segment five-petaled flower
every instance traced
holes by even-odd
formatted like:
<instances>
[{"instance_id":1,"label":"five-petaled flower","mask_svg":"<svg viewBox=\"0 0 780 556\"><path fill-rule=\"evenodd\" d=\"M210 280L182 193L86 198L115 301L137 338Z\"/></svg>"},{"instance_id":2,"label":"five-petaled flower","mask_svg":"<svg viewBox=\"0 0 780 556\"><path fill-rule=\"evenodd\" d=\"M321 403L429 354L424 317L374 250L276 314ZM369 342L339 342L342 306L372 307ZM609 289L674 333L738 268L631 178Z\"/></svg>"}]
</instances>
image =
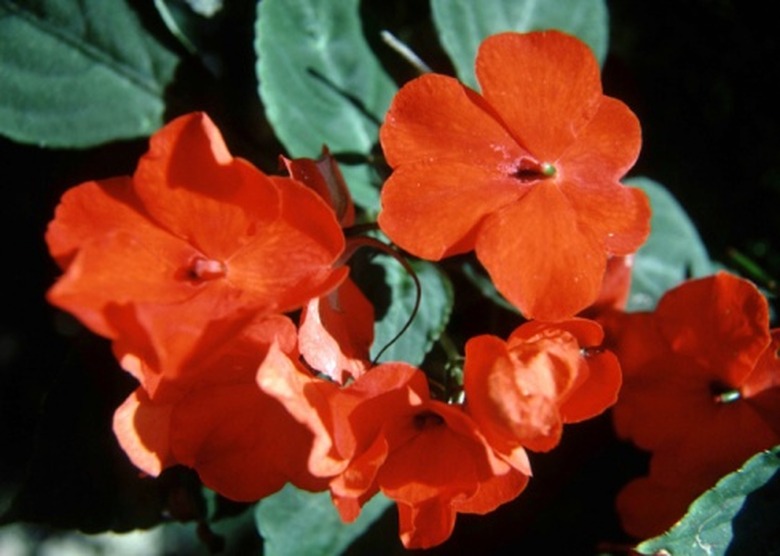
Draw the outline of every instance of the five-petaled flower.
<instances>
[{"instance_id":1,"label":"five-petaled flower","mask_svg":"<svg viewBox=\"0 0 780 556\"><path fill-rule=\"evenodd\" d=\"M355 520L364 502L380 491L398 504L401 540L407 548L425 548L441 543L451 535L458 513L486 513L520 494L528 482L530 465L521 448L515 454L516 466L509 465L494 452L477 425L460 407L431 399L425 373L405 363L385 363L372 369L345 388L316 378L281 350L273 346L257 373L258 384L264 392L280 401L295 418L312 430L314 440L309 458L309 469L314 476L328 478L334 503L345 521Z\"/></svg>"},{"instance_id":2,"label":"five-petaled flower","mask_svg":"<svg viewBox=\"0 0 780 556\"><path fill-rule=\"evenodd\" d=\"M618 506L625 529L641 539L661 533L682 516L690 503L725 474L736 469L749 457L780 442L780 330L769 331L768 303L756 287L746 280L724 273L689 281L666 293L653 313L616 314L606 320L607 330L623 368L624 382L620 397L614 408L614 421L618 433L652 454L649 475L632 481L618 496Z\"/></svg>"},{"instance_id":3,"label":"five-petaled flower","mask_svg":"<svg viewBox=\"0 0 780 556\"><path fill-rule=\"evenodd\" d=\"M406 84L395 97L380 132L382 148L393 172L382 189L379 225L396 244L422 258L433 260L474 250L500 292L527 317L549 321L569 318L596 300L609 256L632 254L644 241L649 231L649 205L645 194L618 182L636 161L641 141L638 119L622 102L602 94L598 64L588 47L576 38L556 31L523 34L505 33L489 37L481 44L476 61L476 74L481 87L481 95L446 76L428 73Z\"/></svg>"},{"instance_id":4,"label":"five-petaled flower","mask_svg":"<svg viewBox=\"0 0 780 556\"><path fill-rule=\"evenodd\" d=\"M472 415L491 444L507 461L512 462L518 450L548 451L559 443L564 424L581 421L599 415L616 401L621 382L620 366L614 354L600 348L604 333L598 323L584 319L573 319L553 324L532 321L519 326L506 341L491 335L476 336L467 341L464 368L464 384L468 412Z\"/></svg>"},{"instance_id":5,"label":"five-petaled flower","mask_svg":"<svg viewBox=\"0 0 780 556\"><path fill-rule=\"evenodd\" d=\"M133 176L85 183L66 192L46 235L51 253L66 272L48 292L49 301L75 315L93 331L114 340L116 354L139 358L172 379L199 344L224 341L259 313L268 315L298 309L313 299L328 294L346 278L348 268L336 264L345 246L344 235L331 207L313 190L290 178L268 177L245 160L231 156L217 128L205 114L195 113L173 120L152 137L149 151L142 157ZM143 384L152 397L156 387L151 374Z\"/></svg>"}]
</instances>

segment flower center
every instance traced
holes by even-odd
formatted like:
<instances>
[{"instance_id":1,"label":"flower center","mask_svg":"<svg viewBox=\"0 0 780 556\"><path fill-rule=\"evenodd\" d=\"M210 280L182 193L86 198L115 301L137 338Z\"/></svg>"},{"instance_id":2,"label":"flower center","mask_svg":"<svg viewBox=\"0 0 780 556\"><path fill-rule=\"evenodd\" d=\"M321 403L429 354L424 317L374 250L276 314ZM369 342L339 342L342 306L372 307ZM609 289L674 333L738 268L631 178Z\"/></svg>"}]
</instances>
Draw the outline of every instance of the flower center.
<instances>
[{"instance_id":1,"label":"flower center","mask_svg":"<svg viewBox=\"0 0 780 556\"><path fill-rule=\"evenodd\" d=\"M416 414L413 418L413 423L416 429L421 430L442 425L444 423L444 419L439 415L430 411L426 411Z\"/></svg>"},{"instance_id":2,"label":"flower center","mask_svg":"<svg viewBox=\"0 0 780 556\"><path fill-rule=\"evenodd\" d=\"M739 390L718 384L713 384L710 389L715 403L722 404L729 404L738 401L742 397Z\"/></svg>"},{"instance_id":3,"label":"flower center","mask_svg":"<svg viewBox=\"0 0 780 556\"><path fill-rule=\"evenodd\" d=\"M554 177L556 173L556 168L550 162L537 162L531 159L523 158L511 176L523 182L531 182L543 179Z\"/></svg>"},{"instance_id":4,"label":"flower center","mask_svg":"<svg viewBox=\"0 0 780 556\"><path fill-rule=\"evenodd\" d=\"M193 281L202 281L220 278L226 275L227 269L224 263L220 261L198 256L191 261L187 271L187 277Z\"/></svg>"}]
</instances>

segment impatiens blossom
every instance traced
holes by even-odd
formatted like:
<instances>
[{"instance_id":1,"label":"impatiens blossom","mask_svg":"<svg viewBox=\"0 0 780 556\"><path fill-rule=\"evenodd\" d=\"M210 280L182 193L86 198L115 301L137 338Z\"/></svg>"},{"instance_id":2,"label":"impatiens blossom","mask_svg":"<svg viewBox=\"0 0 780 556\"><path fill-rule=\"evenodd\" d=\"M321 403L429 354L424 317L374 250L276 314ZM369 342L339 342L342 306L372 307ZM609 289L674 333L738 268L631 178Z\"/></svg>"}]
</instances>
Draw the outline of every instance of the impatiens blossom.
<instances>
[{"instance_id":1,"label":"impatiens blossom","mask_svg":"<svg viewBox=\"0 0 780 556\"><path fill-rule=\"evenodd\" d=\"M624 372L624 384L620 398L614 409L614 422L619 434L652 453L649 475L631 482L619 495L617 503L625 529L638 537L648 537L662 532L683 516L689 504L724 475L736 469L752 455L780 443L780 330L770 331L767 301L749 281L724 273L689 281L668 292L660 301L654 312L616 315L607 320L608 331Z\"/></svg>"},{"instance_id":2,"label":"impatiens blossom","mask_svg":"<svg viewBox=\"0 0 780 556\"><path fill-rule=\"evenodd\" d=\"M344 236L332 209L313 191L295 180L267 176L244 160L231 156L218 130L205 114L195 113L173 120L151 138L149 150L141 159L133 176L88 182L66 192L46 235L49 250L65 272L48 293L49 301L75 315L93 331L113 340L120 355L131 354L146 360L152 368L178 369L200 342L217 343L258 315L291 311L333 290L346 276L347 268L335 264L344 249ZM153 396L153 384L146 387Z\"/></svg>"},{"instance_id":3,"label":"impatiens blossom","mask_svg":"<svg viewBox=\"0 0 780 556\"><path fill-rule=\"evenodd\" d=\"M308 365L339 383L344 383L350 378L358 378L368 367L369 351L374 338L374 310L370 302L348 277L338 288L324 296L311 299L303 308L299 333L299 348ZM291 176L315 191L330 205L342 226L346 228L354 223L354 206L346 184L334 158L325 150L318 160L304 158L294 159L281 158L282 163ZM353 246L349 240L346 252L354 252Z\"/></svg>"},{"instance_id":4,"label":"impatiens blossom","mask_svg":"<svg viewBox=\"0 0 780 556\"><path fill-rule=\"evenodd\" d=\"M380 131L381 145L393 172L382 188L379 226L397 245L420 257L433 260L474 250L500 292L527 317L549 321L569 318L597 300L608 258L632 253L643 243L649 231L649 204L643 192L618 182L636 161L641 143L639 122L623 103L602 93L598 63L588 47L577 38L555 31L522 34L506 33L488 37L477 52L476 69L481 95L446 75L426 74L406 84L395 97Z\"/></svg>"},{"instance_id":5,"label":"impatiens blossom","mask_svg":"<svg viewBox=\"0 0 780 556\"><path fill-rule=\"evenodd\" d=\"M511 463L517 451L526 448L537 451L548 451L559 443L564 424L581 421L598 415L615 402L621 382L620 365L612 353L600 348L603 338L602 328L595 322L583 319L575 319L552 324L531 321L518 327L506 341L489 334L472 338L466 344L464 375L467 408L493 447Z\"/></svg>"},{"instance_id":6,"label":"impatiens blossom","mask_svg":"<svg viewBox=\"0 0 780 556\"><path fill-rule=\"evenodd\" d=\"M141 385L115 412L114 431L122 447L135 465L151 476L157 476L166 468L179 464L194 468L206 486L233 500L254 501L278 490L289 481L310 491L327 488L327 482L310 474L306 464L313 440L312 432L295 420L278 401L257 388L255 377L257 369L264 360L271 344L290 352L295 351L296 331L292 322L284 316L259 317L245 326L226 342L196 351L173 382L164 381L153 399Z\"/></svg>"},{"instance_id":7,"label":"impatiens blossom","mask_svg":"<svg viewBox=\"0 0 780 556\"><path fill-rule=\"evenodd\" d=\"M526 486L530 469L527 458L520 472L496 456L475 423L459 406L450 405L430 399L426 378L417 368L401 363L386 363L372 369L346 388L315 378L281 351L272 347L268 357L258 371L257 380L262 390L282 402L297 420L307 425L315 437L308 468L314 475L330 478L330 488L335 503L343 519L350 521L356 518L363 503L380 491L398 504L401 541L409 548L425 548L444 542L452 533L457 513L486 513L517 496Z\"/></svg>"}]
</instances>

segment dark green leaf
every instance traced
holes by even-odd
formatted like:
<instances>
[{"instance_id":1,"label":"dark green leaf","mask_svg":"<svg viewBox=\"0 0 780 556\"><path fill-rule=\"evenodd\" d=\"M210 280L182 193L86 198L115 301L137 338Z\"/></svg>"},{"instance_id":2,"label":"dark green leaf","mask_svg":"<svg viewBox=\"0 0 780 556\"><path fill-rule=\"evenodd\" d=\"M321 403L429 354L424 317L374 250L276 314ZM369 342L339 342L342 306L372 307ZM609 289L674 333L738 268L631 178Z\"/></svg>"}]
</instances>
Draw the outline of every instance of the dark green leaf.
<instances>
[{"instance_id":1,"label":"dark green leaf","mask_svg":"<svg viewBox=\"0 0 780 556\"><path fill-rule=\"evenodd\" d=\"M646 177L637 177L626 180L626 184L640 188L648 195L652 208L651 233L649 239L637 253L635 259L631 290L628 305L628 310L651 310L663 294L689 277L697 277L711 274L714 270L706 249L694 225L684 210L669 192L660 184Z\"/></svg>"},{"instance_id":2,"label":"dark green leaf","mask_svg":"<svg viewBox=\"0 0 780 556\"><path fill-rule=\"evenodd\" d=\"M317 158L325 143L335 155L368 155L378 143L378 129L397 87L383 70L371 51L363 35L358 10L360 0L264 0L259 3L256 48L258 56L257 72L260 85L260 93L268 119L291 156ZM378 187L379 180L372 168L366 163L352 166L343 165L342 170L356 203L377 212L379 206Z\"/></svg>"},{"instance_id":3,"label":"dark green leaf","mask_svg":"<svg viewBox=\"0 0 780 556\"><path fill-rule=\"evenodd\" d=\"M453 289L449 279L434 264L423 261L416 261L411 263L423 290L417 314L409 327L398 340L382 353L380 361L402 361L415 365L420 365L446 326L451 314L454 301ZM412 314L417 296L414 280L398 262L387 256L379 256L374 260L385 269L385 282L390 289L390 303L387 310L375 324L375 338L372 350L372 358L393 339L402 329Z\"/></svg>"},{"instance_id":4,"label":"dark green leaf","mask_svg":"<svg viewBox=\"0 0 780 556\"><path fill-rule=\"evenodd\" d=\"M372 523L380 517L392 502L380 494L376 496L364 506L358 519L353 524L344 524L333 506L328 492L312 493L299 490L288 484L284 489L260 502L256 507L255 518L258 529L265 540L264 545L264 556L328 556L340 554L356 539L366 531Z\"/></svg>"},{"instance_id":5,"label":"dark green leaf","mask_svg":"<svg viewBox=\"0 0 780 556\"><path fill-rule=\"evenodd\" d=\"M642 554L664 554L692 556L743 555L767 555L780 553L780 453L780 447L755 455L739 470L726 476L713 488L694 501L685 517L665 534L641 543L636 549Z\"/></svg>"},{"instance_id":6,"label":"dark green leaf","mask_svg":"<svg viewBox=\"0 0 780 556\"><path fill-rule=\"evenodd\" d=\"M432 0L433 17L442 45L449 55L461 81L474 88L477 84L474 72L474 62L479 44L488 36L505 31L515 31L524 32L548 29L559 29L579 37L588 44L602 64L606 56L608 44L608 11L603 0L557 0L553 2L540 0Z\"/></svg>"},{"instance_id":7,"label":"dark green leaf","mask_svg":"<svg viewBox=\"0 0 780 556\"><path fill-rule=\"evenodd\" d=\"M22 2L18 0L0 0L0 132L16 141L54 147L87 147L114 140L133 138L152 134L163 122L165 88L171 83L178 61L178 57L145 30L138 15L125 0L41 0Z\"/></svg>"}]
</instances>

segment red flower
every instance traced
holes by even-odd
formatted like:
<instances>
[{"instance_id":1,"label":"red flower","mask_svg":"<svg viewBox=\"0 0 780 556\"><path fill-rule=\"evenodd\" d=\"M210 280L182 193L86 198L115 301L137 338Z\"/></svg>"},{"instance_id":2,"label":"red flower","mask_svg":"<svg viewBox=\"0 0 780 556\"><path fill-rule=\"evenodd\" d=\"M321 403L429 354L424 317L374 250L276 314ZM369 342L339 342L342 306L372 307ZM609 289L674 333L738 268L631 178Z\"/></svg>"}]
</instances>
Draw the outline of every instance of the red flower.
<instances>
[{"instance_id":1,"label":"red flower","mask_svg":"<svg viewBox=\"0 0 780 556\"><path fill-rule=\"evenodd\" d=\"M635 162L641 144L638 120L622 102L602 94L597 62L587 46L576 38L554 31L523 34L505 33L485 39L475 61L482 95L443 75L427 74L406 84L394 99L380 133L381 144L393 173L382 189L381 229L397 244L415 255L431 260L474 250L500 292L530 318L559 321L575 314L597 299L608 256L630 254L642 244L649 231L649 204L642 191L622 186L618 181Z\"/></svg>"},{"instance_id":2,"label":"red flower","mask_svg":"<svg viewBox=\"0 0 780 556\"><path fill-rule=\"evenodd\" d=\"M514 331L506 342L494 336L486 335L471 338L466 345L464 375L467 410L474 418L494 448L512 463L517 450L524 447L535 451L548 451L559 443L564 424L581 421L598 415L616 401L621 381L620 367L614 355L599 348L603 338L602 328L596 323L581 318L552 324L531 321L522 325Z\"/></svg>"},{"instance_id":3,"label":"red flower","mask_svg":"<svg viewBox=\"0 0 780 556\"><path fill-rule=\"evenodd\" d=\"M380 490L398 504L401 538L407 548L429 547L445 541L452 531L457 513L486 513L517 496L526 486L530 470L519 472L495 456L474 422L460 408L430 399L426 379L422 371L402 363L387 363L374 368L343 389L312 376L279 350L272 347L269 356L259 370L257 380L262 390L278 399L299 422L306 424L316 437L309 459L309 469L315 476L328 477L334 502L345 522L355 519L364 503Z\"/></svg>"},{"instance_id":4,"label":"red flower","mask_svg":"<svg viewBox=\"0 0 780 556\"><path fill-rule=\"evenodd\" d=\"M201 342L218 342L259 314L273 314L299 308L311 299L325 295L344 279L348 268L333 266L344 249L344 237L332 209L313 191L289 178L270 178L243 160L231 156L218 130L205 114L190 114L168 124L151 138L149 152L141 159L133 176L86 183L66 192L46 235L51 253L66 272L47 294L50 302L74 314L93 331L114 340L120 355L131 353L148 361L151 367L174 373Z\"/></svg>"},{"instance_id":5,"label":"red flower","mask_svg":"<svg viewBox=\"0 0 780 556\"><path fill-rule=\"evenodd\" d=\"M334 291L322 297L311 299L303 308L299 333L299 348L308 365L343 385L349 378L357 378L368 368L370 348L374 338L374 308L354 283L348 278ZM354 206L347 187L336 161L324 148L322 156L316 160L304 158L294 159L280 158L283 164L291 176L316 192L330 205L344 228L354 224ZM346 251L351 251L353 246L348 244Z\"/></svg>"},{"instance_id":6,"label":"red flower","mask_svg":"<svg viewBox=\"0 0 780 556\"><path fill-rule=\"evenodd\" d=\"M117 409L114 419L114 430L121 446L135 465L150 475L157 476L164 469L179 463L195 469L206 486L233 500L255 501L276 491L289 481L307 490L324 490L327 482L310 474L306 462L314 437L310 431L292 418L283 405L257 388L255 377L257 369L264 360L271 343L287 351L295 350L296 332L293 323L284 316L259 317L221 345L207 347L194 353L175 382L164 382L153 399L141 386Z\"/></svg>"},{"instance_id":7,"label":"red flower","mask_svg":"<svg viewBox=\"0 0 780 556\"><path fill-rule=\"evenodd\" d=\"M664 295L653 313L640 313L616 316L608 323L624 373L624 384L620 398L614 409L614 421L619 434L652 453L649 476L630 483L617 499L625 530L639 537L646 537L661 533L681 517L689 504L724 475L736 469L753 454L780 443L780 329L770 334L767 302L751 282L723 273L714 276L687 282Z\"/></svg>"}]
</instances>

